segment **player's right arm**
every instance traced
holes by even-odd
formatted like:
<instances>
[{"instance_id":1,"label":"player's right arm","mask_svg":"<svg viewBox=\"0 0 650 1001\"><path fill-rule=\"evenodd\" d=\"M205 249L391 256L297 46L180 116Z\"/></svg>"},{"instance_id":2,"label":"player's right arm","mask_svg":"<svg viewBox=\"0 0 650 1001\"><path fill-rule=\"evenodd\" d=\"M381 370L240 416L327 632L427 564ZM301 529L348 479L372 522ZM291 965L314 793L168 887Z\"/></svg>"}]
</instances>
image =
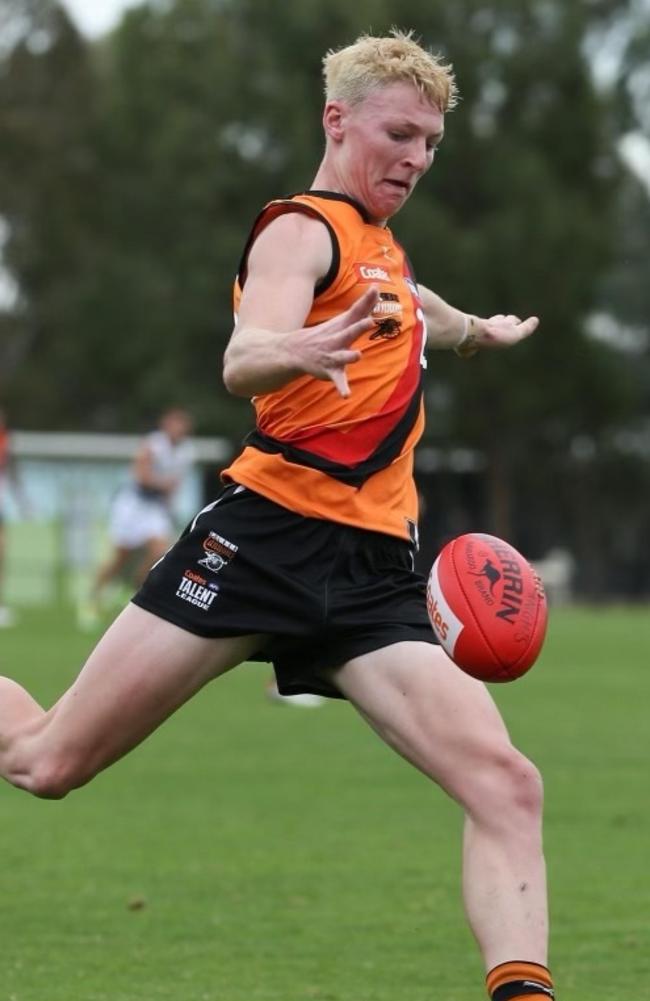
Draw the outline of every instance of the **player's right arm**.
<instances>
[{"instance_id":1,"label":"player's right arm","mask_svg":"<svg viewBox=\"0 0 650 1001\"><path fill-rule=\"evenodd\" d=\"M313 303L315 287L329 269L332 256L330 236L324 224L316 219L299 212L291 212L274 219L257 237L248 257L246 278L235 327L224 356L223 378L227 389L235 395L250 397L272 391L304 374L331 381L342 396L349 396L345 367L360 358L360 352L351 348L355 339L372 325L369 315L378 298L377 290L372 286L345 312L321 324L304 327Z\"/></svg>"}]
</instances>

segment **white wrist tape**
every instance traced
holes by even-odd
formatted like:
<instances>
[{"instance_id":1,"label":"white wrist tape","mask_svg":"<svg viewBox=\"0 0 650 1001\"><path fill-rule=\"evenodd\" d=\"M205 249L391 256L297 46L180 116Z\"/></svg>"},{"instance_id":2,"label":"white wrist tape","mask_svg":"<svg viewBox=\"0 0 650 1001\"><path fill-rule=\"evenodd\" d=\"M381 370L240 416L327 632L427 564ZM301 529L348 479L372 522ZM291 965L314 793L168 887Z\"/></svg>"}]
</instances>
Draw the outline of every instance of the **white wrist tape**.
<instances>
[{"instance_id":1,"label":"white wrist tape","mask_svg":"<svg viewBox=\"0 0 650 1001\"><path fill-rule=\"evenodd\" d=\"M468 358L475 354L478 350L478 333L474 330L475 322L474 317L467 314L463 314L463 333L460 340L454 348L455 353L462 358Z\"/></svg>"}]
</instances>

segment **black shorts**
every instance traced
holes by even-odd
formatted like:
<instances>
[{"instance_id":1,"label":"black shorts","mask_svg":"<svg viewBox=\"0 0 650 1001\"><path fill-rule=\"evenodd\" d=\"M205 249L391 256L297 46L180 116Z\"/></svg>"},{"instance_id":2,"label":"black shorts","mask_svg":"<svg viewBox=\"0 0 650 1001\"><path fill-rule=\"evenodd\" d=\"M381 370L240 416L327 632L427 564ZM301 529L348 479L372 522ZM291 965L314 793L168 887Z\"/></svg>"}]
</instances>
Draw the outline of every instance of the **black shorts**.
<instances>
[{"instance_id":1,"label":"black shorts","mask_svg":"<svg viewBox=\"0 0 650 1001\"><path fill-rule=\"evenodd\" d=\"M424 578L413 570L413 547L409 541L320 519L306 518L233 483L224 489L215 502L201 511L162 560L156 564L133 600L135 604L195 634L209 638L262 634L266 641L252 659L272 662L281 694L311 693L343 698L331 678L332 672L354 657L406 640L436 643L427 615Z\"/></svg>"}]
</instances>

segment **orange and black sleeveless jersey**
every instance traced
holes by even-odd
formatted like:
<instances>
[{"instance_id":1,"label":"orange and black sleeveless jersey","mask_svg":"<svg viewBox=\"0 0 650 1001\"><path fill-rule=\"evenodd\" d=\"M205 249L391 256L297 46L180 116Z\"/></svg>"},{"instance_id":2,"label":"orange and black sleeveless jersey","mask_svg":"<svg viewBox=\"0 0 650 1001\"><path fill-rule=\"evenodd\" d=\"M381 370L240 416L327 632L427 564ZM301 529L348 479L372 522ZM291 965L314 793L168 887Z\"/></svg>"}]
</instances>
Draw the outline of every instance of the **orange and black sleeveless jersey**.
<instances>
[{"instance_id":1,"label":"orange and black sleeveless jersey","mask_svg":"<svg viewBox=\"0 0 650 1001\"><path fill-rule=\"evenodd\" d=\"M300 375L280 389L255 397L256 429L246 438L244 450L221 475L225 482L235 481L304 516L321 518L405 538L413 537L417 520L417 496L413 478L413 450L423 430L422 374L425 325L416 283L405 253L387 228L370 224L362 206L345 196L328 192L312 191L269 203L257 218L245 249L235 287L235 312L245 283L248 252L260 231L282 213L298 211L324 221L332 241L332 262L328 273L316 286L313 306L304 326L313 326L346 310L372 282L379 288L380 298L373 311L374 327L360 336L352 347L363 354L360 360L346 368L351 395L343 399L331 382Z\"/></svg>"}]
</instances>

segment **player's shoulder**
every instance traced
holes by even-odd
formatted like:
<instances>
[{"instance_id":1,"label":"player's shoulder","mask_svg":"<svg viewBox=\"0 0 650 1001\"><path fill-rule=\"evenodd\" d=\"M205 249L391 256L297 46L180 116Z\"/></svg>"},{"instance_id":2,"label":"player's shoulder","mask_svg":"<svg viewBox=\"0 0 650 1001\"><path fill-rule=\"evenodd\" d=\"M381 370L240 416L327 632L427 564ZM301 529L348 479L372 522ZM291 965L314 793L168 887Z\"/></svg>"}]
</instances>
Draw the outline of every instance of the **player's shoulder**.
<instances>
[{"instance_id":1,"label":"player's shoulder","mask_svg":"<svg viewBox=\"0 0 650 1001\"><path fill-rule=\"evenodd\" d=\"M331 236L325 221L313 215L290 210L272 218L257 236L250 251L248 262L249 271L254 272L260 267L267 272L282 270L288 265L292 271L299 270L319 275L325 273L330 265L332 254Z\"/></svg>"},{"instance_id":2,"label":"player's shoulder","mask_svg":"<svg viewBox=\"0 0 650 1001\"><path fill-rule=\"evenodd\" d=\"M142 444L143 450L153 455L158 457L167 455L172 449L172 442L164 431L160 429L150 431L143 439Z\"/></svg>"},{"instance_id":3,"label":"player's shoulder","mask_svg":"<svg viewBox=\"0 0 650 1001\"><path fill-rule=\"evenodd\" d=\"M160 429L155 429L146 434L143 439L143 444L153 447L164 447L169 440L164 431Z\"/></svg>"},{"instance_id":4,"label":"player's shoulder","mask_svg":"<svg viewBox=\"0 0 650 1001\"><path fill-rule=\"evenodd\" d=\"M290 246L297 250L307 247L329 242L327 223L324 217L311 212L305 212L299 203L288 202L282 206L283 210L271 217L259 234L256 241L256 245L280 244L284 247Z\"/></svg>"}]
</instances>

